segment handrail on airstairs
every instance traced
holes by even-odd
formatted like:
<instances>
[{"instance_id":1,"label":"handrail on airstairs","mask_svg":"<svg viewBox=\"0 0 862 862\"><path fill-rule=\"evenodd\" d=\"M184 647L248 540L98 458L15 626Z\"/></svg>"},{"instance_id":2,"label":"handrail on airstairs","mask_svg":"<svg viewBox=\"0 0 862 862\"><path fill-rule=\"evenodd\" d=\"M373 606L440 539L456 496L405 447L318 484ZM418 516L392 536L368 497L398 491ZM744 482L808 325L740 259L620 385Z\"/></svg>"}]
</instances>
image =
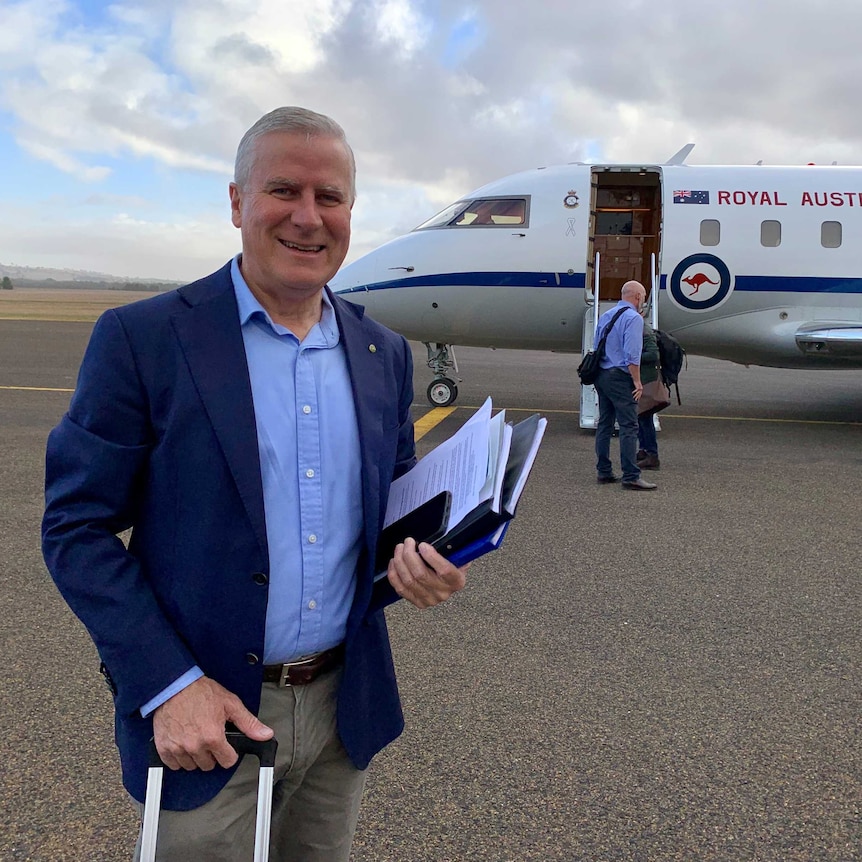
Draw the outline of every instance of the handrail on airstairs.
<instances>
[{"instance_id":1,"label":"handrail on airstairs","mask_svg":"<svg viewBox=\"0 0 862 862\"><path fill-rule=\"evenodd\" d=\"M658 299L659 295L658 291L659 287L655 253L651 253L651 282L649 298L650 314L650 322L654 330L658 328Z\"/></svg>"},{"instance_id":2,"label":"handrail on airstairs","mask_svg":"<svg viewBox=\"0 0 862 862\"><path fill-rule=\"evenodd\" d=\"M596 251L594 263L594 282L593 291L589 290L589 281L586 282L583 296L586 306L582 334L582 356L595 345L598 324L600 295L599 285L600 267L600 253ZM598 396L594 386L590 385L580 385L579 428L596 428L598 421Z\"/></svg>"},{"instance_id":3,"label":"handrail on airstairs","mask_svg":"<svg viewBox=\"0 0 862 862\"><path fill-rule=\"evenodd\" d=\"M598 321L600 316L600 292L599 288L600 268L600 253L596 252L595 257L593 290L586 282L583 296L586 306L582 336L582 356L595 345L598 332ZM596 429L598 421L598 395L593 385L580 385L579 428ZM650 322L654 329L658 329L658 278L655 252L650 255L650 265L651 279L649 297ZM660 430L659 414L654 414L655 429Z\"/></svg>"}]
</instances>

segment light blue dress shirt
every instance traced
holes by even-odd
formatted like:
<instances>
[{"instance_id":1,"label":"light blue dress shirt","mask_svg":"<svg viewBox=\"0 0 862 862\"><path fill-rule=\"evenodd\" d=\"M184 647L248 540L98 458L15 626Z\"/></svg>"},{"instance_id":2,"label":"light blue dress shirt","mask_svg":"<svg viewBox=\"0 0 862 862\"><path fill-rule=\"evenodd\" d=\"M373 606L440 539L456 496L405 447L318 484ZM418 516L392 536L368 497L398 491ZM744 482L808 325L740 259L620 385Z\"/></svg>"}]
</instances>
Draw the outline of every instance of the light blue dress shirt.
<instances>
[{"instance_id":1,"label":"light blue dress shirt","mask_svg":"<svg viewBox=\"0 0 862 862\"><path fill-rule=\"evenodd\" d=\"M602 368L619 367L628 372L628 365L640 365L641 354L643 345L643 319L632 304L621 300L618 304L601 315L597 334L599 339L620 307L628 309L617 319L607 338L604 356L600 362Z\"/></svg>"},{"instance_id":2,"label":"light blue dress shirt","mask_svg":"<svg viewBox=\"0 0 862 862\"><path fill-rule=\"evenodd\" d=\"M321 318L301 343L287 328L274 323L251 292L241 274L238 255L231 268L253 396L260 460L270 567L264 654L264 664L282 663L341 644L355 589L355 577L364 526L358 427L346 357L331 302L324 292ZM144 717L204 673L195 666L141 709Z\"/></svg>"}]
</instances>

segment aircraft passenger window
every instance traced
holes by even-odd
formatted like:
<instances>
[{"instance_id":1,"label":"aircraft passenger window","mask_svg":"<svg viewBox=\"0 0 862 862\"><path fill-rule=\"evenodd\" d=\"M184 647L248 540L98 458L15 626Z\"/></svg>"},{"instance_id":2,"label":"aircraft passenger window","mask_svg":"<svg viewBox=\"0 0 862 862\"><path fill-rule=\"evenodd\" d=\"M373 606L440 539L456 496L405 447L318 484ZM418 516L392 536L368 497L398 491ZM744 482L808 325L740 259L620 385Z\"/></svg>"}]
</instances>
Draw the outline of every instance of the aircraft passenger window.
<instances>
[{"instance_id":1,"label":"aircraft passenger window","mask_svg":"<svg viewBox=\"0 0 862 862\"><path fill-rule=\"evenodd\" d=\"M842 226L840 222L832 221L824 221L821 226L821 243L824 248L839 248L842 244Z\"/></svg>"},{"instance_id":2,"label":"aircraft passenger window","mask_svg":"<svg viewBox=\"0 0 862 862\"><path fill-rule=\"evenodd\" d=\"M500 226L523 225L526 221L526 199L484 199L470 202L468 206L448 223L452 226Z\"/></svg>"},{"instance_id":3,"label":"aircraft passenger window","mask_svg":"<svg viewBox=\"0 0 862 862\"><path fill-rule=\"evenodd\" d=\"M703 219L700 224L700 243L704 246L715 246L719 245L720 239L720 221L712 219Z\"/></svg>"},{"instance_id":4,"label":"aircraft passenger window","mask_svg":"<svg viewBox=\"0 0 862 862\"><path fill-rule=\"evenodd\" d=\"M765 247L778 247L781 242L781 222L773 220L764 220L761 224L761 245Z\"/></svg>"}]
</instances>

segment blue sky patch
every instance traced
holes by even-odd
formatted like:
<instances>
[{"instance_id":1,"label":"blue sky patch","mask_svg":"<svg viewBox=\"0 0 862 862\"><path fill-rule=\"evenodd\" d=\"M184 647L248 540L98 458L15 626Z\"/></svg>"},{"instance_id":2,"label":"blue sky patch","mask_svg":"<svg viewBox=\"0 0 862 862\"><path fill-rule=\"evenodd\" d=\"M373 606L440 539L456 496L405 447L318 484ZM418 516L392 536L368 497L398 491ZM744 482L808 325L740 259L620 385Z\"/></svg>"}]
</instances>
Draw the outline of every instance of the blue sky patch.
<instances>
[{"instance_id":1,"label":"blue sky patch","mask_svg":"<svg viewBox=\"0 0 862 862\"><path fill-rule=\"evenodd\" d=\"M479 19L473 15L460 20L451 29L445 46L442 58L443 63L446 67L453 68L463 63L469 55L484 43L486 35L484 27Z\"/></svg>"}]
</instances>

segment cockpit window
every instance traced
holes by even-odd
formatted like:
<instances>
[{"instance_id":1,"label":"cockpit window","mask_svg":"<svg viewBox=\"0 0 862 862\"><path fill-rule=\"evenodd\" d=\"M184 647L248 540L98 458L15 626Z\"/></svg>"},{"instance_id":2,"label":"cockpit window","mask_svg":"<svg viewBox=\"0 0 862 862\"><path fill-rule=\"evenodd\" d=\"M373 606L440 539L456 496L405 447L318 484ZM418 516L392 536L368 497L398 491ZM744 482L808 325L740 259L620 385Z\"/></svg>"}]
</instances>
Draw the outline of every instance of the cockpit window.
<instances>
[{"instance_id":1,"label":"cockpit window","mask_svg":"<svg viewBox=\"0 0 862 862\"><path fill-rule=\"evenodd\" d=\"M527 224L528 198L484 198L470 201L461 201L451 205L427 221L418 226L415 230L446 227L491 227L498 226L507 227Z\"/></svg>"},{"instance_id":2,"label":"cockpit window","mask_svg":"<svg viewBox=\"0 0 862 862\"><path fill-rule=\"evenodd\" d=\"M436 227L441 227L449 224L452 220L457 218L471 203L468 201L461 201L450 205L431 218L419 225L415 230L419 230Z\"/></svg>"}]
</instances>

